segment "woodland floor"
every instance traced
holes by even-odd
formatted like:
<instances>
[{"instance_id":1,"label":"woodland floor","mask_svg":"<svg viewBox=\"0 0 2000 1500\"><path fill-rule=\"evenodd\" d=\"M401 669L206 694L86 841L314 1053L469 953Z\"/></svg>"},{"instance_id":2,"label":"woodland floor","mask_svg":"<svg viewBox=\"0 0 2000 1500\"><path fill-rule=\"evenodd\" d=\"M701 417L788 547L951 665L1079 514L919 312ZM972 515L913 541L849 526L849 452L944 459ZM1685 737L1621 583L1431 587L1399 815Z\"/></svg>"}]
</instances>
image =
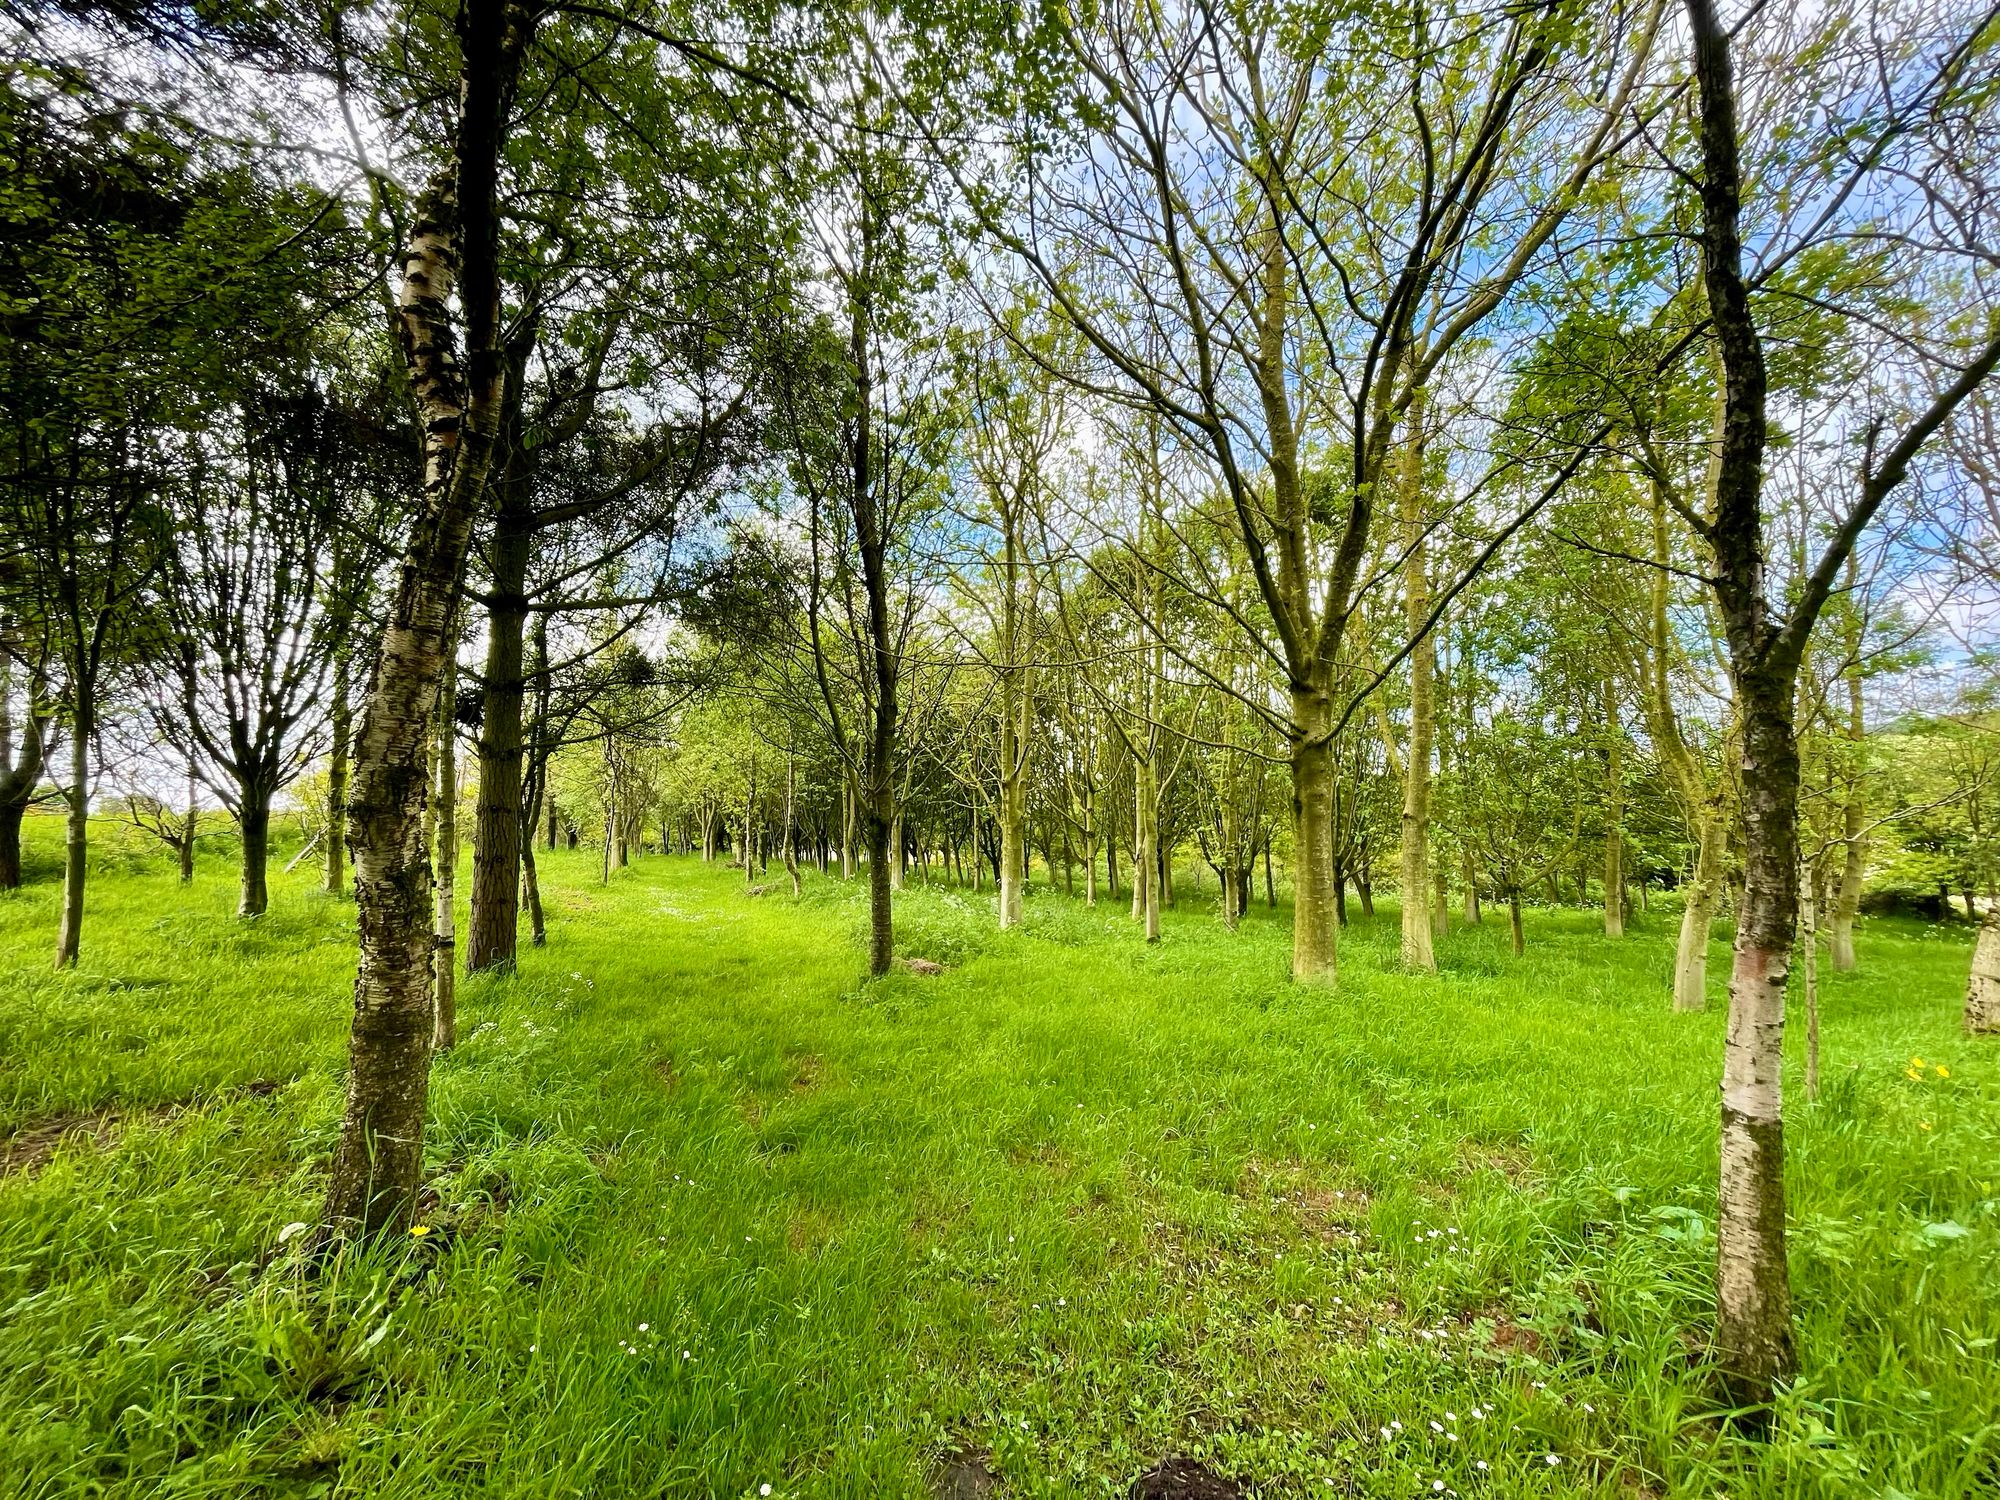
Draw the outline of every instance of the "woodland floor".
<instances>
[{"instance_id":1,"label":"woodland floor","mask_svg":"<svg viewBox=\"0 0 2000 1500\"><path fill-rule=\"evenodd\" d=\"M1286 915L1258 908L1233 936L1187 890L1153 950L1121 915L1036 888L1022 933L990 932L992 895L913 889L898 901L899 951L948 966L861 986L862 890L811 876L802 904L690 859L644 858L600 889L586 854L547 858L552 937L514 979L462 985L463 1044L436 1066L428 1233L304 1277L297 1255L335 1133L352 961L353 906L318 895L308 870L277 880L268 916L237 922L228 858L210 854L191 893L102 829L80 969L53 977L55 819L32 819L35 883L0 901L0 1493L12 1495L869 1497L1124 1495L1140 1473L1183 1458L1260 1496L1954 1496L2000 1485L2000 1048L1958 1033L1967 934L1883 921L1863 926L1861 973L1827 981L1825 1097L1812 1106L1788 1077L1793 1261L1804 1372L1765 1445L1726 1435L1702 1352L1711 1273L1720 1016L1667 1013L1672 914L1659 909L1614 944L1588 912L1531 911L1527 957L1508 954L1503 921L1451 932L1435 979L1397 974L1393 911L1347 931L1337 993L1288 986Z\"/></svg>"}]
</instances>

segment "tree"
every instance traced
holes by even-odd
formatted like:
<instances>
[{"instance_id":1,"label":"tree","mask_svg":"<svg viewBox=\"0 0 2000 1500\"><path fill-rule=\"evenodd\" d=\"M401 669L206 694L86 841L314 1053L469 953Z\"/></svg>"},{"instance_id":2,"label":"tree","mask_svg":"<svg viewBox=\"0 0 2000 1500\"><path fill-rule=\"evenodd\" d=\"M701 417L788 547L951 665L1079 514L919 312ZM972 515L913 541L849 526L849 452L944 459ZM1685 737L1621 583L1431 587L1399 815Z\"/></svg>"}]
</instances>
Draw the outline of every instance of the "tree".
<instances>
[{"instance_id":1,"label":"tree","mask_svg":"<svg viewBox=\"0 0 2000 1500\"><path fill-rule=\"evenodd\" d=\"M1287 744L1293 783L1294 978L1329 981L1335 968L1331 742L1356 708L1334 701L1343 642L1370 585L1362 570L1411 407L1473 331L1484 327L1549 247L1599 167L1622 147L1627 105L1645 67L1659 7L1599 15L1554 4L1516 11L1411 12L1352 27L1314 10L1172 11L1118 4L1062 24L1054 51L1083 104L1069 125L1077 144L1051 162L1031 150L1018 159L1023 213L1009 218L1004 194L973 192L985 229L1045 291L1095 358L1085 377L1119 401L1146 410L1210 465L1256 580L1260 611L1257 645L1283 695L1258 700Z\"/></svg>"},{"instance_id":2,"label":"tree","mask_svg":"<svg viewBox=\"0 0 2000 1500\"><path fill-rule=\"evenodd\" d=\"M348 823L355 875L360 958L342 1127L328 1186L323 1232L335 1238L398 1229L410 1221L421 1175L432 1025L430 863L423 836L427 748L456 592L499 433L506 369L501 339L497 231L498 174L512 98L538 14L516 0L467 0L459 20L460 59L448 157L416 205L402 259L395 328L421 421L423 485L420 511L410 537L354 744ZM450 309L454 294L462 311L462 332Z\"/></svg>"},{"instance_id":3,"label":"tree","mask_svg":"<svg viewBox=\"0 0 2000 1500\"><path fill-rule=\"evenodd\" d=\"M1765 536L1765 460L1773 395L1764 324L1771 316L1753 296L1786 257L1769 252L1762 273L1746 265L1744 152L1731 36L1711 0L1685 0L1693 47L1701 277L1722 387L1713 436L1711 513L1690 518L1712 556L1710 583L1721 611L1740 738L1745 878L1730 983L1730 1021L1723 1074L1717 1341L1723 1372L1739 1405L1761 1409L1794 1367L1786 1245L1781 1082L1784 999L1799 916L1799 756L1794 725L1796 679L1811 633L1858 541L1903 481L1924 445L2000 363L2000 331L1993 326L1939 330L1945 343L1940 385L1910 393L1915 407L1870 421L1853 494L1834 517L1821 548L1788 597L1773 595ZM1925 134L1968 106L1966 64L1989 23L1982 17L1941 60L1877 55L1862 60L1912 89L1889 97L1863 148L1845 144L1816 216L1821 225L1836 221L1849 198L1885 163L1941 195L1958 185L1949 154ZM1758 181L1763 195L1777 190L1768 175Z\"/></svg>"}]
</instances>

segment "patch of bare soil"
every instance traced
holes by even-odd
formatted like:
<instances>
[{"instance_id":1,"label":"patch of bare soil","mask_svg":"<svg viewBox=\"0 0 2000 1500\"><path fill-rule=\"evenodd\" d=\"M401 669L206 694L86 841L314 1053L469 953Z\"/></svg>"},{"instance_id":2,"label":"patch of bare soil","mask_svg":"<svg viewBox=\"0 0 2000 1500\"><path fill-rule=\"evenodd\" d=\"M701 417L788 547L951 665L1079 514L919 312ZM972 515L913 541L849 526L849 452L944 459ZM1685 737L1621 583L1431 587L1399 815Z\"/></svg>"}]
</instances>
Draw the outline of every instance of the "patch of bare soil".
<instances>
[{"instance_id":1,"label":"patch of bare soil","mask_svg":"<svg viewBox=\"0 0 2000 1500\"><path fill-rule=\"evenodd\" d=\"M989 1500L1000 1493L1000 1479L990 1467L986 1455L976 1450L948 1454L940 1466L935 1485L935 1492L939 1500Z\"/></svg>"},{"instance_id":2,"label":"patch of bare soil","mask_svg":"<svg viewBox=\"0 0 2000 1500\"><path fill-rule=\"evenodd\" d=\"M936 961L920 957L909 957L896 960L898 964L912 974L925 977L933 977L946 973L946 967Z\"/></svg>"},{"instance_id":3,"label":"patch of bare soil","mask_svg":"<svg viewBox=\"0 0 2000 1500\"><path fill-rule=\"evenodd\" d=\"M1134 1480L1129 1491L1130 1500L1242 1500L1244 1492L1235 1484L1193 1459L1174 1458L1166 1460Z\"/></svg>"},{"instance_id":4,"label":"patch of bare soil","mask_svg":"<svg viewBox=\"0 0 2000 1500\"><path fill-rule=\"evenodd\" d=\"M0 1179L16 1174L31 1175L45 1167L66 1140L88 1138L101 1152L114 1148L131 1120L166 1121L204 1103L236 1098L259 1098L269 1096L285 1085L279 1080L257 1080L209 1094L150 1106L128 1107L109 1106L85 1112L60 1112L26 1124L0 1142Z\"/></svg>"}]
</instances>

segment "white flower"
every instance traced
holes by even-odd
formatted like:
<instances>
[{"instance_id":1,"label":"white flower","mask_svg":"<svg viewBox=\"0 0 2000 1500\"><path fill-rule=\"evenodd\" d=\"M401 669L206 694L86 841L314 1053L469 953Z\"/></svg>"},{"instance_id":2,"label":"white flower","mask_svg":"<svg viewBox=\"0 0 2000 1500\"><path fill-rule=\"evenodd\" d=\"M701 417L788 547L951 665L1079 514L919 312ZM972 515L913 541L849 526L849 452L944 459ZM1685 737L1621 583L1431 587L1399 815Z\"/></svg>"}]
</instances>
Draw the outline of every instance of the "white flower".
<instances>
[{"instance_id":1,"label":"white flower","mask_svg":"<svg viewBox=\"0 0 2000 1500\"><path fill-rule=\"evenodd\" d=\"M1433 1492L1442 1492L1445 1488L1445 1482L1441 1479L1433 1481L1432 1486Z\"/></svg>"},{"instance_id":2,"label":"white flower","mask_svg":"<svg viewBox=\"0 0 2000 1500\"><path fill-rule=\"evenodd\" d=\"M638 1331L643 1333L648 1331L649 1325L647 1322L641 1322L638 1326Z\"/></svg>"},{"instance_id":3,"label":"white flower","mask_svg":"<svg viewBox=\"0 0 2000 1500\"><path fill-rule=\"evenodd\" d=\"M1445 1430L1442 1424L1435 1420L1430 1420L1429 1426L1433 1432L1441 1433Z\"/></svg>"},{"instance_id":4,"label":"white flower","mask_svg":"<svg viewBox=\"0 0 2000 1500\"><path fill-rule=\"evenodd\" d=\"M1545 1462L1551 1466L1556 1466L1560 1464L1561 1460L1557 1454L1550 1453L1545 1456Z\"/></svg>"},{"instance_id":5,"label":"white flower","mask_svg":"<svg viewBox=\"0 0 2000 1500\"><path fill-rule=\"evenodd\" d=\"M772 1493L772 1486L768 1482L760 1485L759 1491L759 1495L763 1497L769 1497Z\"/></svg>"}]
</instances>

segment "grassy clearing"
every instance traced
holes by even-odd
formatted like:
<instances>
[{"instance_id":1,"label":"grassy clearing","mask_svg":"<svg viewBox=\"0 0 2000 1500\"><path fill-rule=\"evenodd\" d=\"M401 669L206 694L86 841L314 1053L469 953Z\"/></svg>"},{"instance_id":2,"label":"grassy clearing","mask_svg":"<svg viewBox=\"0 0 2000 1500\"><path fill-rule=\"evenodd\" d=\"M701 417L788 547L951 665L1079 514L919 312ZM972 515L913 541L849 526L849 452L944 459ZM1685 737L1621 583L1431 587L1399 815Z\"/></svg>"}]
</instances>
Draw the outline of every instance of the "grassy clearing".
<instances>
[{"instance_id":1,"label":"grassy clearing","mask_svg":"<svg viewBox=\"0 0 2000 1500\"><path fill-rule=\"evenodd\" d=\"M1767 1446L1734 1441L1718 1425L1700 1339L1709 1312L1720 1016L1667 1014L1668 915L1611 944L1588 913L1531 912L1527 958L1509 956L1503 922L1450 935L1435 980L1396 973L1394 913L1348 930L1337 994L1289 986L1285 915L1261 909L1232 936L1188 893L1153 950L1110 903L1093 910L1038 887L1022 933L990 932L991 896L916 888L899 899L900 949L951 967L862 986L863 891L813 876L800 904L694 860L645 859L601 890L587 856L547 856L552 938L515 979L462 986L463 1043L435 1072L430 1232L303 1279L287 1226L310 1219L337 1122L354 912L291 875L257 923L233 919L233 871L211 857L192 892L108 833L78 972L52 977L51 819L36 822L44 879L0 902L0 1136L31 1128L38 1160L0 1177L0 1484L8 1494L434 1496L928 1497L946 1460L967 1453L1012 1496L1112 1495L1162 1456L1195 1455L1267 1495L1970 1495L2000 1484L2000 1051L1958 1035L1967 936L1878 920L1862 929L1863 972L1827 983L1828 1093L1813 1107L1789 1079L1794 1262L1805 1373Z\"/></svg>"}]
</instances>

